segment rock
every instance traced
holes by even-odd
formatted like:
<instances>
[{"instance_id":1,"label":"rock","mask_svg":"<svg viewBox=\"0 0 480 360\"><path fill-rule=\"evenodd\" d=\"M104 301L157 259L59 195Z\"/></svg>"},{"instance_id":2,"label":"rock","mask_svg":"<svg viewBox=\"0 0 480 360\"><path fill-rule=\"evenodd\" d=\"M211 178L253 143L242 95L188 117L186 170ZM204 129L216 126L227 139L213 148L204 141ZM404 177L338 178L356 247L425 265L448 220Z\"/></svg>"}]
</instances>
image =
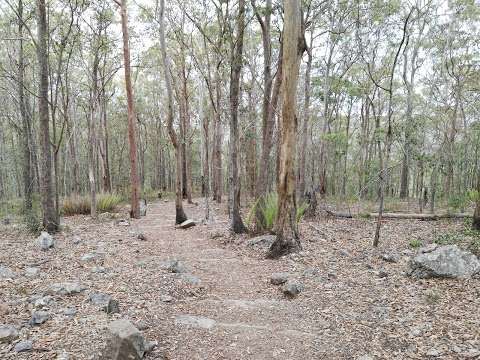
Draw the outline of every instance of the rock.
<instances>
[{"instance_id":1,"label":"rock","mask_svg":"<svg viewBox=\"0 0 480 360\"><path fill-rule=\"evenodd\" d=\"M10 325L4 325L0 324L0 344L3 343L9 343L18 338L19 334L15 327L14 327Z\"/></svg>"},{"instance_id":2,"label":"rock","mask_svg":"<svg viewBox=\"0 0 480 360\"><path fill-rule=\"evenodd\" d=\"M120 313L119 306L119 302L111 297L110 295L101 293L94 293L90 295L90 301L95 305L99 306L101 310L106 312L108 314Z\"/></svg>"},{"instance_id":3,"label":"rock","mask_svg":"<svg viewBox=\"0 0 480 360\"><path fill-rule=\"evenodd\" d=\"M197 277L193 275L189 274L182 274L181 277L182 281L183 281L191 285L196 286L200 284L201 282L201 280Z\"/></svg>"},{"instance_id":4,"label":"rock","mask_svg":"<svg viewBox=\"0 0 480 360\"><path fill-rule=\"evenodd\" d=\"M98 266L94 266L91 270L92 273L96 273L101 274L106 273L106 269L104 267Z\"/></svg>"},{"instance_id":5,"label":"rock","mask_svg":"<svg viewBox=\"0 0 480 360\"><path fill-rule=\"evenodd\" d=\"M23 352L31 351L33 347L33 342L30 340L24 340L17 343L14 348L14 351L18 353Z\"/></svg>"},{"instance_id":6,"label":"rock","mask_svg":"<svg viewBox=\"0 0 480 360\"><path fill-rule=\"evenodd\" d=\"M210 329L212 328L216 325L216 321L212 319L207 318L198 316L186 315L178 315L175 320L175 324L180 325L185 325L190 326L196 328Z\"/></svg>"},{"instance_id":7,"label":"rock","mask_svg":"<svg viewBox=\"0 0 480 360\"><path fill-rule=\"evenodd\" d=\"M176 227L182 229L187 229L195 226L196 224L193 220L189 219L183 222L179 225Z\"/></svg>"},{"instance_id":8,"label":"rock","mask_svg":"<svg viewBox=\"0 0 480 360\"><path fill-rule=\"evenodd\" d=\"M107 314L113 314L120 313L119 304L118 300L112 299L111 298L103 309Z\"/></svg>"},{"instance_id":9,"label":"rock","mask_svg":"<svg viewBox=\"0 0 480 360\"><path fill-rule=\"evenodd\" d=\"M97 258L97 254L93 253L88 253L86 254L81 257L81 261L87 262L93 260L95 260Z\"/></svg>"},{"instance_id":10,"label":"rock","mask_svg":"<svg viewBox=\"0 0 480 360\"><path fill-rule=\"evenodd\" d=\"M386 253L381 255L381 259L385 261L385 262L392 263L397 263L400 259L401 258L397 255L399 254L390 253Z\"/></svg>"},{"instance_id":11,"label":"rock","mask_svg":"<svg viewBox=\"0 0 480 360\"><path fill-rule=\"evenodd\" d=\"M66 282L64 283L56 283L50 286L49 290L48 290L50 294L65 295L71 295L79 293L87 289L86 288L86 287L77 282Z\"/></svg>"},{"instance_id":12,"label":"rock","mask_svg":"<svg viewBox=\"0 0 480 360\"><path fill-rule=\"evenodd\" d=\"M187 271L186 267L178 260L176 259L171 259L173 260L168 260L161 263L160 266L161 268L169 271L173 273L186 273Z\"/></svg>"},{"instance_id":13,"label":"rock","mask_svg":"<svg viewBox=\"0 0 480 360\"><path fill-rule=\"evenodd\" d=\"M35 300L34 305L34 307L40 309L45 308L51 305L55 302L52 296L44 296Z\"/></svg>"},{"instance_id":14,"label":"rock","mask_svg":"<svg viewBox=\"0 0 480 360\"><path fill-rule=\"evenodd\" d=\"M303 271L303 276L306 277L314 277L318 275L319 273L318 269L312 268L308 268Z\"/></svg>"},{"instance_id":15,"label":"rock","mask_svg":"<svg viewBox=\"0 0 480 360\"><path fill-rule=\"evenodd\" d=\"M158 347L158 342L156 341L147 341L145 345L145 352L148 353L152 351L157 347Z\"/></svg>"},{"instance_id":16,"label":"rock","mask_svg":"<svg viewBox=\"0 0 480 360\"><path fill-rule=\"evenodd\" d=\"M480 261L475 255L467 251L463 251L455 245L448 245L437 247L431 251L420 253L409 261L410 271L410 275L416 278L469 278L476 274L480 273Z\"/></svg>"},{"instance_id":17,"label":"rock","mask_svg":"<svg viewBox=\"0 0 480 360\"><path fill-rule=\"evenodd\" d=\"M67 307L69 308L64 308L62 312L63 314L64 315L68 317L74 317L77 313L77 312L76 308L72 307Z\"/></svg>"},{"instance_id":18,"label":"rock","mask_svg":"<svg viewBox=\"0 0 480 360\"><path fill-rule=\"evenodd\" d=\"M142 359L145 353L146 342L142 334L133 324L126 320L116 320L108 326L109 337L105 348L100 359L109 360L138 360Z\"/></svg>"},{"instance_id":19,"label":"rock","mask_svg":"<svg viewBox=\"0 0 480 360\"><path fill-rule=\"evenodd\" d=\"M27 267L25 270L25 275L28 277L32 278L37 276L40 271L41 270L37 267Z\"/></svg>"},{"instance_id":20,"label":"rock","mask_svg":"<svg viewBox=\"0 0 480 360\"><path fill-rule=\"evenodd\" d=\"M281 273L275 273L271 275L270 279L270 283L274 285L280 285L286 283L290 274L288 273L283 272Z\"/></svg>"},{"instance_id":21,"label":"rock","mask_svg":"<svg viewBox=\"0 0 480 360\"><path fill-rule=\"evenodd\" d=\"M10 268L3 266L0 265L0 280L13 279L17 277L17 274L10 269Z\"/></svg>"},{"instance_id":22,"label":"rock","mask_svg":"<svg viewBox=\"0 0 480 360\"><path fill-rule=\"evenodd\" d=\"M75 236L72 241L74 245L77 245L81 243L82 241L82 239L80 237L76 236Z\"/></svg>"},{"instance_id":23,"label":"rock","mask_svg":"<svg viewBox=\"0 0 480 360\"><path fill-rule=\"evenodd\" d=\"M143 234L145 233L139 232L136 237L138 237L136 238L142 241L146 241L147 239L145 235Z\"/></svg>"},{"instance_id":24,"label":"rock","mask_svg":"<svg viewBox=\"0 0 480 360\"><path fill-rule=\"evenodd\" d=\"M223 231L219 231L217 230L218 231L213 231L209 233L209 238L212 239L216 239L226 237L226 235Z\"/></svg>"},{"instance_id":25,"label":"rock","mask_svg":"<svg viewBox=\"0 0 480 360\"><path fill-rule=\"evenodd\" d=\"M139 204L140 212L140 216L142 217L146 216L147 212L147 203L145 199L140 199Z\"/></svg>"},{"instance_id":26,"label":"rock","mask_svg":"<svg viewBox=\"0 0 480 360\"><path fill-rule=\"evenodd\" d=\"M50 318L50 314L48 312L44 311L34 311L31 319L29 322L30 325L40 325L46 322Z\"/></svg>"},{"instance_id":27,"label":"rock","mask_svg":"<svg viewBox=\"0 0 480 360\"><path fill-rule=\"evenodd\" d=\"M37 239L37 243L41 249L41 250L46 251L54 247L54 240L52 236L49 233L45 232L41 232L40 236Z\"/></svg>"},{"instance_id":28,"label":"rock","mask_svg":"<svg viewBox=\"0 0 480 360\"><path fill-rule=\"evenodd\" d=\"M292 298L297 296L298 294L304 290L304 285L301 283L297 281L293 280L289 280L283 287L282 290L285 295Z\"/></svg>"},{"instance_id":29,"label":"rock","mask_svg":"<svg viewBox=\"0 0 480 360\"><path fill-rule=\"evenodd\" d=\"M249 246L270 247L273 243L275 241L276 237L275 235L264 235L256 237L255 237L249 240L247 243L248 247Z\"/></svg>"}]
</instances>

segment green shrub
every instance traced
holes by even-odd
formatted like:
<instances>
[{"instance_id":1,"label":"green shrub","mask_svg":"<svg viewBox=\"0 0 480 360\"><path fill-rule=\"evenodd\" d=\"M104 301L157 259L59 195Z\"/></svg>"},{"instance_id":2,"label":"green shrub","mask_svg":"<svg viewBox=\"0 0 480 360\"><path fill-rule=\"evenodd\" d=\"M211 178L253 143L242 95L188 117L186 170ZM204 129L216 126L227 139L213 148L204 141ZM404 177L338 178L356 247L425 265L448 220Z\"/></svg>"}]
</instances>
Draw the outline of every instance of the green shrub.
<instances>
[{"instance_id":1,"label":"green shrub","mask_svg":"<svg viewBox=\"0 0 480 360\"><path fill-rule=\"evenodd\" d=\"M63 200L62 209L61 213L65 216L82 215L89 215L91 212L91 205L89 196L84 196L74 195ZM97 213L114 212L116 208L122 201L122 197L117 194L112 194L106 193L97 195Z\"/></svg>"},{"instance_id":2,"label":"green shrub","mask_svg":"<svg viewBox=\"0 0 480 360\"><path fill-rule=\"evenodd\" d=\"M104 193L97 197L97 211L100 213L110 212L114 212L115 211L117 206L122 202L122 198L119 194L114 194Z\"/></svg>"},{"instance_id":3,"label":"green shrub","mask_svg":"<svg viewBox=\"0 0 480 360\"><path fill-rule=\"evenodd\" d=\"M419 239L414 239L412 240L411 240L409 244L410 246L411 247L417 249L415 248L420 248L422 245L422 241Z\"/></svg>"},{"instance_id":4,"label":"green shrub","mask_svg":"<svg viewBox=\"0 0 480 360\"><path fill-rule=\"evenodd\" d=\"M247 218L246 222L248 226L251 226L254 217L258 207L260 206L260 211L265 221L264 225L264 231L268 232L273 233L276 221L278 214L278 193L272 192L263 197L262 201L258 200L252 207ZM297 206L296 213L296 218L297 224L301 220L305 213L308 207L308 203L303 203Z\"/></svg>"}]
</instances>

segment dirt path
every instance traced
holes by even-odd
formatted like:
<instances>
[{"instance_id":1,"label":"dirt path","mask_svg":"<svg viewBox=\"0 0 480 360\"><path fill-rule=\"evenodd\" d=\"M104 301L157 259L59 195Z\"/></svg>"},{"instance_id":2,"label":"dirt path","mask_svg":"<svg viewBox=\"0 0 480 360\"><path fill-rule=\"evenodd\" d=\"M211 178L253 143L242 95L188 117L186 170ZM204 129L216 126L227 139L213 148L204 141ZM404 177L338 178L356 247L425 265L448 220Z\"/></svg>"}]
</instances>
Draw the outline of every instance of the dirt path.
<instances>
[{"instance_id":1,"label":"dirt path","mask_svg":"<svg viewBox=\"0 0 480 360\"><path fill-rule=\"evenodd\" d=\"M170 347L172 359L228 359L313 358L315 351L314 343L318 342L318 333L313 332L318 325L313 322L305 323L299 320L302 316L302 310L294 301L286 300L279 294L277 289L269 284L270 271L279 271L275 263L250 257L230 247L221 246L219 239L210 239L208 234L212 229L202 225L188 230L172 230L172 225L174 210L173 205L160 203L151 208L147 217L139 222L138 226L147 236L164 254L181 261L192 275L200 279L200 284L192 289L205 289L201 296L172 303L170 308L171 314L170 320L175 326L170 337L166 341ZM203 215L201 207L188 206L186 210L193 217L198 219ZM216 223L219 229L224 229L227 225L225 221Z\"/></svg>"}]
</instances>

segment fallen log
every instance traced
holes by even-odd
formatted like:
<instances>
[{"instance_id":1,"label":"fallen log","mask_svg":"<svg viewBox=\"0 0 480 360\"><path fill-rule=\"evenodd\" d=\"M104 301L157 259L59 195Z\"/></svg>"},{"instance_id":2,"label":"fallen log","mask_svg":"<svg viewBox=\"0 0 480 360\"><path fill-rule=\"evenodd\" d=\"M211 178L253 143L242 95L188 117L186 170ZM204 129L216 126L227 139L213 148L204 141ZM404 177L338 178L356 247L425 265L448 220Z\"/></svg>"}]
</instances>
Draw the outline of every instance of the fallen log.
<instances>
[{"instance_id":1,"label":"fallen log","mask_svg":"<svg viewBox=\"0 0 480 360\"><path fill-rule=\"evenodd\" d=\"M444 219L460 219L469 218L473 215L465 213L451 214L447 213L441 214L435 214L413 213L383 213L382 218L389 219L412 219L419 220L434 221ZM377 213L364 213L354 214L342 212L336 212L327 210L327 212L330 216L342 218L376 218L380 215Z\"/></svg>"}]
</instances>

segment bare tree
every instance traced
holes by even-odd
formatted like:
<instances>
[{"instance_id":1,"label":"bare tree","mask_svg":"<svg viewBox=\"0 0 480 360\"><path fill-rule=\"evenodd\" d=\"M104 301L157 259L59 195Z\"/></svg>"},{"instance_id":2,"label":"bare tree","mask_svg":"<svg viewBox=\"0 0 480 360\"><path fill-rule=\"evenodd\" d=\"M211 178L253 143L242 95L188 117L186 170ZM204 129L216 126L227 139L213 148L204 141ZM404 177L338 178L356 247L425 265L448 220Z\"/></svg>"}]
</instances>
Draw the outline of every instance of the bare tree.
<instances>
[{"instance_id":1,"label":"bare tree","mask_svg":"<svg viewBox=\"0 0 480 360\"><path fill-rule=\"evenodd\" d=\"M188 219L187 218L183 209L182 198L182 153L177 135L173 125L173 98L172 81L170 71L169 58L167 57L165 37L165 26L164 22L165 14L165 0L159 0L160 4L159 13L159 32L161 52L163 63L168 101L167 118L167 125L170 138L175 150L176 166L176 176L175 187L176 195L175 199L176 215L176 224L180 224Z\"/></svg>"},{"instance_id":2,"label":"bare tree","mask_svg":"<svg viewBox=\"0 0 480 360\"><path fill-rule=\"evenodd\" d=\"M238 162L239 140L238 125L238 115L240 84L240 78L242 67L243 48L245 19L245 0L239 0L237 22L237 35L234 43L232 39L231 52L232 52L231 65L230 92L230 148L231 170L230 186L231 196L231 228L236 233L245 233L247 230L243 223L240 213L240 205L241 195Z\"/></svg>"},{"instance_id":3,"label":"bare tree","mask_svg":"<svg viewBox=\"0 0 480 360\"><path fill-rule=\"evenodd\" d=\"M45 0L37 0L37 51L39 75L39 96L38 100L39 126L41 151L42 169L40 179L40 184L42 201L43 219L43 226L49 232L54 232L58 231L59 225L54 201L55 197L53 186L52 171L52 157L50 140L49 121L49 104L48 95L49 91L48 68L48 57L47 38L48 34L46 9Z\"/></svg>"},{"instance_id":4,"label":"bare tree","mask_svg":"<svg viewBox=\"0 0 480 360\"><path fill-rule=\"evenodd\" d=\"M136 141L137 135L136 116L134 104L132 84L131 79L130 56L129 46L128 23L126 4L126 0L121 0L120 6L123 40L123 48L124 62L125 78L127 98L128 126L128 131L130 166L131 192L131 218L140 218L140 212L139 203L140 191L137 158L137 146Z\"/></svg>"}]
</instances>

